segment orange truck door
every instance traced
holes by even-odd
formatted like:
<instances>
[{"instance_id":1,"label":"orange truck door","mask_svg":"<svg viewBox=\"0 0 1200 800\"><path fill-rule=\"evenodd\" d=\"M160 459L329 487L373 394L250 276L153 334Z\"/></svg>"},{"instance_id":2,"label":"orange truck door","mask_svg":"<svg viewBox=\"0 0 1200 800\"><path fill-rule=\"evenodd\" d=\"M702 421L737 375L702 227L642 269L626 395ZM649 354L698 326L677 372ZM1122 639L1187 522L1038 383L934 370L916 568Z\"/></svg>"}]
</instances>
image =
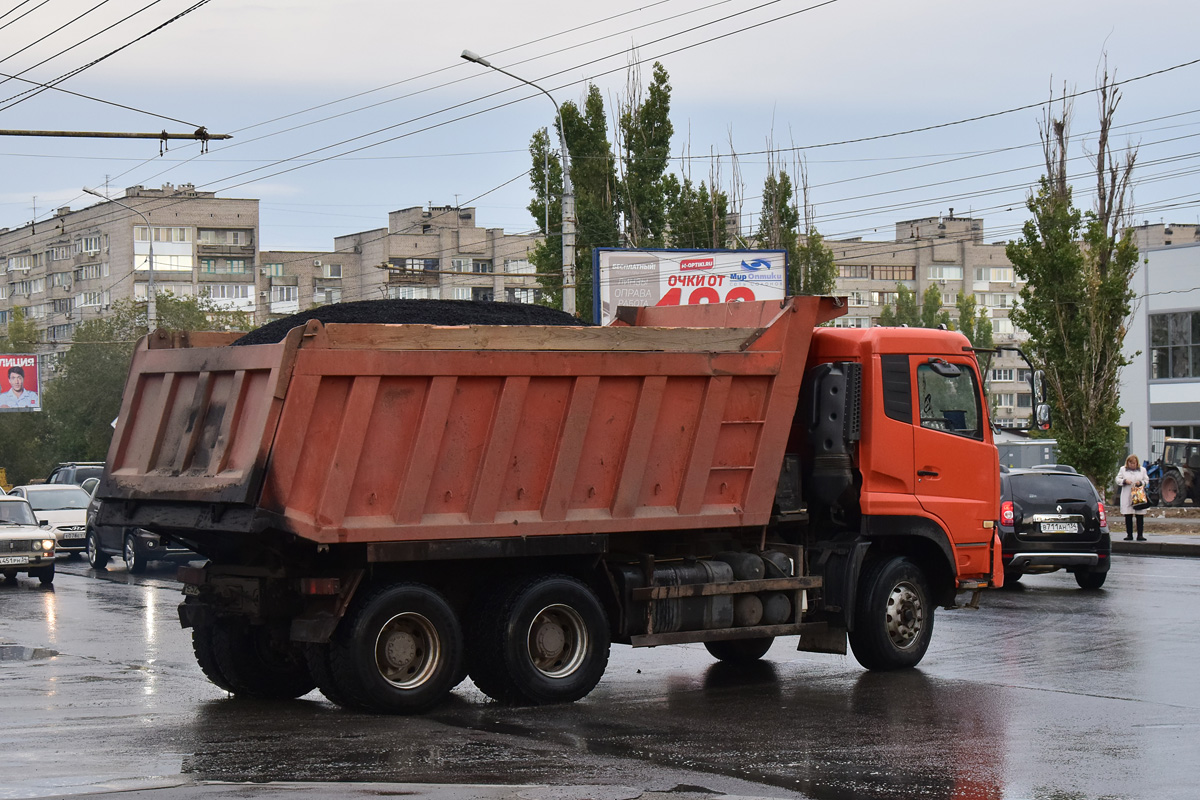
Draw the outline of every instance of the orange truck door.
<instances>
[{"instance_id":1,"label":"orange truck door","mask_svg":"<svg viewBox=\"0 0 1200 800\"><path fill-rule=\"evenodd\" d=\"M991 546L995 529L984 525L995 519L999 476L997 451L992 443L975 366L969 358L912 356L910 360L916 396L914 427L914 467L916 471L916 494L923 508L940 520L955 546L959 579L986 576L991 572Z\"/></svg>"}]
</instances>

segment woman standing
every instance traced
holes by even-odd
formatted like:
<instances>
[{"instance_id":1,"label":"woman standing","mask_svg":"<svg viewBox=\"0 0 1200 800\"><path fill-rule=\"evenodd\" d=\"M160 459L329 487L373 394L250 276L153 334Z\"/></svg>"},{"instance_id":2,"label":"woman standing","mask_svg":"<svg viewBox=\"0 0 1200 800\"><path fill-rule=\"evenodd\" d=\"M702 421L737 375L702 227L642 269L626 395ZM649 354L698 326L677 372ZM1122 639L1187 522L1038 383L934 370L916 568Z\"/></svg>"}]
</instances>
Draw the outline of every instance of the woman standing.
<instances>
[{"instance_id":1,"label":"woman standing","mask_svg":"<svg viewBox=\"0 0 1200 800\"><path fill-rule=\"evenodd\" d=\"M1148 483L1148 476L1136 454L1130 454L1117 474L1115 483L1120 490L1120 509L1125 519L1126 536L1124 540L1133 540L1133 517L1137 518L1137 541L1146 541L1144 534L1144 521L1145 509L1135 509L1131 500L1132 490L1135 486L1145 488Z\"/></svg>"}]
</instances>

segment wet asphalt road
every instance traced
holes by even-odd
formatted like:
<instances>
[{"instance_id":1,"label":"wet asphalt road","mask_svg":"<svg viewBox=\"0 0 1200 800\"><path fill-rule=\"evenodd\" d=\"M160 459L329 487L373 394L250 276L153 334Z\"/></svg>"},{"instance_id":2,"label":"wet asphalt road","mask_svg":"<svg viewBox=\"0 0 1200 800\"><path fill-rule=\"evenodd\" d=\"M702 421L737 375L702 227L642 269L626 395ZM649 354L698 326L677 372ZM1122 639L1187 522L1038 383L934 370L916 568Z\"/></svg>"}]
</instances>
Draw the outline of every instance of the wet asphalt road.
<instances>
[{"instance_id":1,"label":"wet asphalt road","mask_svg":"<svg viewBox=\"0 0 1200 800\"><path fill-rule=\"evenodd\" d=\"M202 782L370 782L376 785L306 788L312 796L393 795L577 800L634 797L648 791L685 799L720 794L767 797L1091 800L1095 798L1188 798L1200 791L1200 650L1195 611L1200 607L1200 559L1118 556L1104 590L1084 593L1066 573L1025 578L1020 589L988 593L980 609L938 613L932 646L919 670L888 674L865 673L852 658L798 653L793 639L779 640L757 668L736 670L714 663L700 644L637 651L615 645L607 676L587 699L569 706L513 709L494 705L466 682L447 705L421 718L390 718L344 712L314 693L295 703L260 703L230 699L201 675L174 612L180 598L170 566L132 577L120 565L96 576L82 562L62 562L53 592L25 579L0 587L0 799L138 790L136 797L263 796L266 787L215 787ZM395 784L456 784L449 789Z\"/></svg>"}]
</instances>

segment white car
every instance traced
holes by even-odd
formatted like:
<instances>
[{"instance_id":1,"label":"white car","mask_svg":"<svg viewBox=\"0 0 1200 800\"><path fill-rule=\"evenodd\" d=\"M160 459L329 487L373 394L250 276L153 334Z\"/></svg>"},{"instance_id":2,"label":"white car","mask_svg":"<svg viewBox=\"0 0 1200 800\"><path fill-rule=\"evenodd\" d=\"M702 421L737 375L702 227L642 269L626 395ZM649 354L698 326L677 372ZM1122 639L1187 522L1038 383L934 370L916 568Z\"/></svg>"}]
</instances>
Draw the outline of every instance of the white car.
<instances>
[{"instance_id":1,"label":"white car","mask_svg":"<svg viewBox=\"0 0 1200 800\"><path fill-rule=\"evenodd\" d=\"M39 522L48 522L56 540L58 552L77 553L84 551L86 544L86 509L90 498L86 491L75 485L51 484L16 486L9 495L27 499Z\"/></svg>"},{"instance_id":2,"label":"white car","mask_svg":"<svg viewBox=\"0 0 1200 800\"><path fill-rule=\"evenodd\" d=\"M10 582L16 580L18 573L24 572L46 585L53 583L55 572L55 540L49 533L46 526L39 525L27 500L9 495L0 497L0 573Z\"/></svg>"}]
</instances>

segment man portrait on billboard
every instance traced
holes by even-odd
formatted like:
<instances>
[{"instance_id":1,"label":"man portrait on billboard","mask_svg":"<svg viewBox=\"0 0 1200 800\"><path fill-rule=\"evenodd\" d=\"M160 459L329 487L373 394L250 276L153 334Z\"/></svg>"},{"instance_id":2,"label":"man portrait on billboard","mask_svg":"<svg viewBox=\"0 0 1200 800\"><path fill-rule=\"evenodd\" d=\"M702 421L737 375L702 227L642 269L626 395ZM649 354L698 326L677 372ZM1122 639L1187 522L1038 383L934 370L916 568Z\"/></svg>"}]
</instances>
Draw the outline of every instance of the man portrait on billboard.
<instances>
[{"instance_id":1,"label":"man portrait on billboard","mask_svg":"<svg viewBox=\"0 0 1200 800\"><path fill-rule=\"evenodd\" d=\"M25 390L25 372L22 366L11 366L6 373L10 387L8 391L0 393L0 408L36 408L40 406L39 396L34 392Z\"/></svg>"}]
</instances>

